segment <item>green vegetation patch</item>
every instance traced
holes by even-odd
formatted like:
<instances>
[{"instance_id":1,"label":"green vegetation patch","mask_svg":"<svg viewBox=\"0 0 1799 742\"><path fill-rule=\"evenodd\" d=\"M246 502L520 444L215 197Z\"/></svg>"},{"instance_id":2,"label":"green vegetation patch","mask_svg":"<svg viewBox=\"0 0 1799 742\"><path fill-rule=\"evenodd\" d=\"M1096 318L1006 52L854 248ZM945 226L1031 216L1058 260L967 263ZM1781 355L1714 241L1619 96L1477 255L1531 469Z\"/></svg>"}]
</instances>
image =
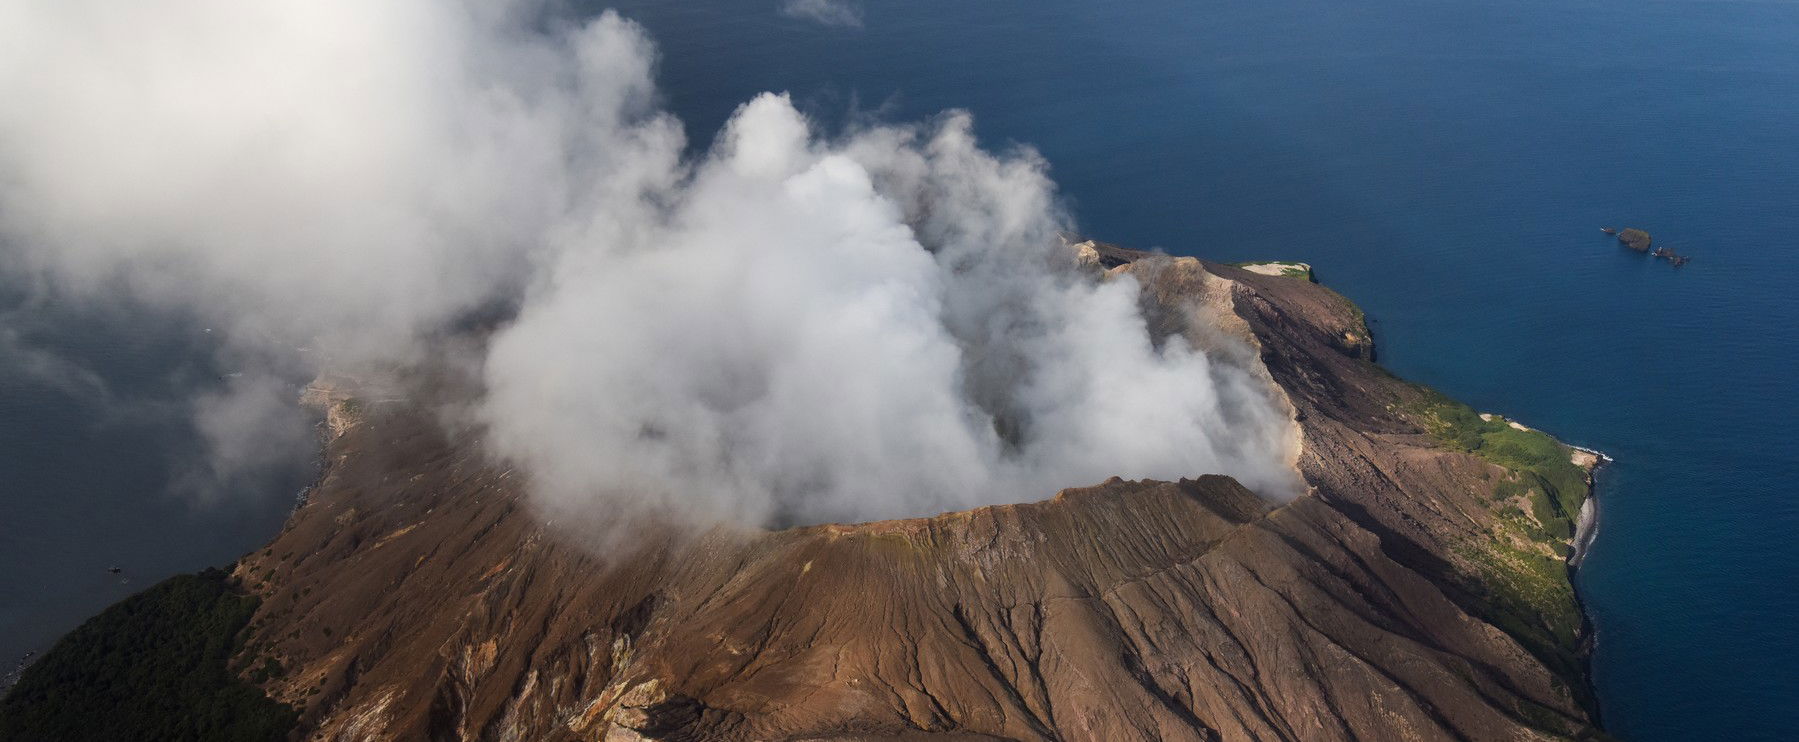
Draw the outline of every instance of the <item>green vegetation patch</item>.
<instances>
[{"instance_id":1,"label":"green vegetation patch","mask_svg":"<svg viewBox=\"0 0 1799 742\"><path fill-rule=\"evenodd\" d=\"M209 569L197 575L178 575L112 606L71 632L23 673L18 683L0 703L0 740L187 740L260 742L283 739L296 721L295 712L234 675L228 664L241 646L240 633L257 607L258 599L237 594L221 570Z\"/></svg>"},{"instance_id":2,"label":"green vegetation patch","mask_svg":"<svg viewBox=\"0 0 1799 742\"><path fill-rule=\"evenodd\" d=\"M1278 275L1284 277L1298 278L1310 282L1315 282L1315 278L1309 265L1302 263L1283 261L1251 261L1247 262L1237 262L1227 264L1233 267L1247 268L1268 266L1280 269Z\"/></svg>"},{"instance_id":3,"label":"green vegetation patch","mask_svg":"<svg viewBox=\"0 0 1799 742\"><path fill-rule=\"evenodd\" d=\"M1539 430L1520 429L1496 414L1485 420L1469 407L1432 391L1412 412L1446 447L1470 453L1510 471L1494 481L1489 503L1499 522L1487 542L1468 545L1456 551L1479 571L1480 614L1516 639L1565 678L1579 678L1581 673L1577 657L1582 616L1565 559L1583 500L1588 496L1587 472L1571 461L1572 449Z\"/></svg>"},{"instance_id":4,"label":"green vegetation patch","mask_svg":"<svg viewBox=\"0 0 1799 742\"><path fill-rule=\"evenodd\" d=\"M1491 590L1490 603L1495 612L1489 615L1503 629L1523 641L1523 633L1553 640L1553 645L1570 651L1577 645L1583 619L1563 560L1497 543L1487 548L1461 550L1461 555L1480 565ZM1526 640L1525 645L1537 644L1536 649L1549 649L1540 641Z\"/></svg>"},{"instance_id":5,"label":"green vegetation patch","mask_svg":"<svg viewBox=\"0 0 1799 742\"><path fill-rule=\"evenodd\" d=\"M1419 410L1428 430L1451 448L1472 453L1490 462L1511 470L1517 474L1514 484L1539 491L1547 499L1535 515L1547 526L1554 520L1564 521L1570 528L1587 494L1587 472L1571 461L1573 450L1541 431L1513 427L1507 420L1496 415L1485 421L1470 408L1433 392ZM1561 539L1573 536L1570 529Z\"/></svg>"}]
</instances>

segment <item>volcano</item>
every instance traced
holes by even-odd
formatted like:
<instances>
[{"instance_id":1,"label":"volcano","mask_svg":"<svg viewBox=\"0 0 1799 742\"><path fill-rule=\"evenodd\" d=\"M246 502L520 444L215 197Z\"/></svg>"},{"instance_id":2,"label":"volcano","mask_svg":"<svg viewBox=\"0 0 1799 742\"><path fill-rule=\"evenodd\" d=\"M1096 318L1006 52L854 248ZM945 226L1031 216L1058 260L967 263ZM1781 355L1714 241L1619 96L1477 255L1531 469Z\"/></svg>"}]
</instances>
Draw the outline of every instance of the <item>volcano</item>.
<instances>
[{"instance_id":1,"label":"volcano","mask_svg":"<svg viewBox=\"0 0 1799 742\"><path fill-rule=\"evenodd\" d=\"M1362 313L1347 299L1304 277L1156 255L1090 242L1075 246L1095 273L1136 276L1153 333L1185 333L1198 345L1222 331L1254 349L1252 362L1290 408L1302 494L1285 502L1261 497L1223 475L1171 481L1113 481L1067 489L1046 500L901 520L777 529L646 532L629 554L595 555L525 499L522 477L483 455L478 431L447 433L424 403L361 404L353 386L320 395L330 419L324 478L272 543L237 563L231 581L259 601L237 659L270 696L298 710L298 737L323 740L1101 740L1562 739L1597 735L1584 666L1586 631L1568 576L1576 520L1597 460L1531 429L1473 411L1380 369Z\"/></svg>"}]
</instances>

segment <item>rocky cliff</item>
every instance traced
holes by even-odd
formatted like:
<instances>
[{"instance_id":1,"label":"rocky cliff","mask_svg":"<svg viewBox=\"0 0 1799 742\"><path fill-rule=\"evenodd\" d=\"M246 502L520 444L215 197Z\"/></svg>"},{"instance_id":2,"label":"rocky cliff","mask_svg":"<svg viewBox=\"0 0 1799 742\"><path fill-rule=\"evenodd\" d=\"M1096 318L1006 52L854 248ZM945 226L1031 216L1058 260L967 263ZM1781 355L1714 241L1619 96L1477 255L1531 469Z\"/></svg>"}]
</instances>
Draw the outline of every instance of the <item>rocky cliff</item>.
<instances>
[{"instance_id":1,"label":"rocky cliff","mask_svg":"<svg viewBox=\"0 0 1799 742\"><path fill-rule=\"evenodd\" d=\"M908 520L691 536L648 534L637 553L600 560L532 512L516 475L485 460L474 434L450 434L417 407L334 399L326 475L278 538L237 565L234 578L261 600L238 661L275 698L301 710L299 734L309 739L656 740L1499 740L1585 738L1595 734L1583 676L1581 623L1564 560L1588 481L1573 452L1540 433L1487 418L1380 370L1361 314L1349 301L1306 279L1086 244L1082 252L1097 271L1137 276L1155 333L1185 333L1201 346L1238 348L1290 404L1303 495L1282 504L1261 499L1224 476L1169 482L1115 480L1066 490L1046 500Z\"/></svg>"}]
</instances>

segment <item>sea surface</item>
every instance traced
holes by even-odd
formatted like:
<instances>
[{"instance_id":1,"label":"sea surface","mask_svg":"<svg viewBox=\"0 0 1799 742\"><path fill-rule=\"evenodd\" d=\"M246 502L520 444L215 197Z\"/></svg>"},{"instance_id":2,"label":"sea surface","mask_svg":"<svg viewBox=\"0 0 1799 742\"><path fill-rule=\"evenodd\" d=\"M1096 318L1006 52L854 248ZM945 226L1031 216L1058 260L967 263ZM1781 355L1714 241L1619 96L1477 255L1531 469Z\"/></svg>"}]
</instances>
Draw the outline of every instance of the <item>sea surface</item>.
<instances>
[{"instance_id":1,"label":"sea surface","mask_svg":"<svg viewBox=\"0 0 1799 742\"><path fill-rule=\"evenodd\" d=\"M203 468L203 442L191 421L194 396L221 388L234 371L217 364L214 336L192 319L122 307L79 307L58 301L28 302L17 286L0 286L0 687L5 687L23 654L46 650L59 636L107 606L173 574L227 564L272 537L316 473L316 452L297 451L280 465L223 480Z\"/></svg>"},{"instance_id":2,"label":"sea surface","mask_svg":"<svg viewBox=\"0 0 1799 742\"><path fill-rule=\"evenodd\" d=\"M829 27L778 14L776 0L636 0L606 4L645 24L661 44L664 97L702 147L738 103L763 90L786 90L828 130L853 111L906 120L967 108L989 146L1029 143L1045 154L1085 233L1109 241L1220 260L1283 259L1312 262L1321 280L1359 302L1372 320L1382 362L1401 375L1616 457L1601 476L1598 538L1576 580L1599 633L1593 668L1607 729L1626 742L1793 739L1799 720L1799 450L1791 425L1799 408L1799 2L1754 0L1254 1L866 0L861 27ZM228 512L189 505L168 483L192 437L175 416L139 424L97 424L98 411L58 392L9 381L0 386L0 565L0 657L39 646L104 604L166 573L227 561L273 533L293 496L285 481ZM183 357L105 326L79 340L102 376L125 382L147 372L178 386ZM1597 228L1630 225L1694 258L1682 269L1623 250ZM136 583L117 586L101 570L124 561ZM152 399L178 399L173 387L145 390Z\"/></svg>"}]
</instances>

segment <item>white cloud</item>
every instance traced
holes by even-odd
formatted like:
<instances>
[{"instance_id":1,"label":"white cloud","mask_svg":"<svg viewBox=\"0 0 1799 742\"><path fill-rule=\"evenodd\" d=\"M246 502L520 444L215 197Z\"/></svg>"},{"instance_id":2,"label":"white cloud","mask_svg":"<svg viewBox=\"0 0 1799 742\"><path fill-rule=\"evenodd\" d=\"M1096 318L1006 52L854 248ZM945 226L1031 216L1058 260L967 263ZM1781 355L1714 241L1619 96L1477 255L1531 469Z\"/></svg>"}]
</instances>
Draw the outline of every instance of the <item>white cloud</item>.
<instances>
[{"instance_id":1,"label":"white cloud","mask_svg":"<svg viewBox=\"0 0 1799 742\"><path fill-rule=\"evenodd\" d=\"M859 28L863 27L863 15L860 5L850 0L783 0L780 9L781 14L788 17L810 21L829 26Z\"/></svg>"},{"instance_id":2,"label":"white cloud","mask_svg":"<svg viewBox=\"0 0 1799 742\"><path fill-rule=\"evenodd\" d=\"M201 313L228 334L228 351L276 372L402 362L422 357L432 335L466 312L497 303L519 307L479 360L487 395L469 405L495 454L525 466L539 502L554 512L619 527L634 513L752 524L897 516L1039 497L1113 475L1166 478L1224 471L1268 492L1285 485L1284 422L1250 375L1179 342L1152 346L1129 279L1100 284L1075 272L1055 233L1068 225L1042 159L1027 148L994 154L977 146L967 114L821 136L784 96L764 94L740 108L709 152L686 159L679 123L656 107L653 47L640 28L612 14L546 34L524 5L401 0L176 0L153 7L85 0L44 3L0 0L0 99L23 103L0 107L0 233L11 268L99 300L120 293ZM222 468L254 464L262 451L235 445L253 428L282 429L255 374L196 406Z\"/></svg>"}]
</instances>

